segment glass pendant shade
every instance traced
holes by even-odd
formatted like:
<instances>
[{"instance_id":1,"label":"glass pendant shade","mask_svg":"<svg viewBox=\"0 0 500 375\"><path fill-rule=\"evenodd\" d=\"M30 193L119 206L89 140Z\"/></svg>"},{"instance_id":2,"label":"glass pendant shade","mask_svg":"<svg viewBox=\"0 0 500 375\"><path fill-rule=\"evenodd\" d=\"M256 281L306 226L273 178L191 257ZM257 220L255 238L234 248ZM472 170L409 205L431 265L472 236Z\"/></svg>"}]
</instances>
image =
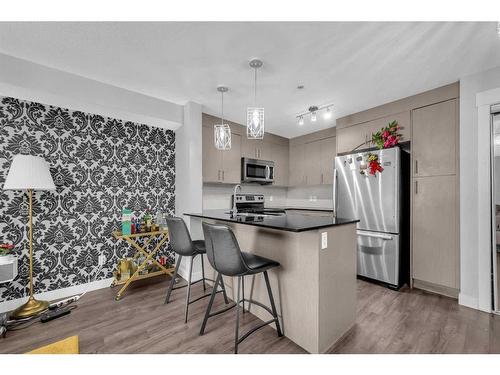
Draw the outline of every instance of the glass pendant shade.
<instances>
[{"instance_id":1,"label":"glass pendant shade","mask_svg":"<svg viewBox=\"0 0 500 375\"><path fill-rule=\"evenodd\" d=\"M248 107L247 110L247 139L263 139L265 130L264 125L264 108Z\"/></svg>"},{"instance_id":2,"label":"glass pendant shade","mask_svg":"<svg viewBox=\"0 0 500 375\"><path fill-rule=\"evenodd\" d=\"M222 151L226 151L231 149L231 130L228 124L224 124L224 93L228 92L228 88L224 86L218 86L217 89L218 92L221 93L221 124L214 124L214 144L215 148Z\"/></svg>"},{"instance_id":3,"label":"glass pendant shade","mask_svg":"<svg viewBox=\"0 0 500 375\"><path fill-rule=\"evenodd\" d=\"M218 124L214 125L214 139L215 147L219 150L224 150L222 151L230 150L231 148L231 132L230 128L228 124Z\"/></svg>"}]
</instances>

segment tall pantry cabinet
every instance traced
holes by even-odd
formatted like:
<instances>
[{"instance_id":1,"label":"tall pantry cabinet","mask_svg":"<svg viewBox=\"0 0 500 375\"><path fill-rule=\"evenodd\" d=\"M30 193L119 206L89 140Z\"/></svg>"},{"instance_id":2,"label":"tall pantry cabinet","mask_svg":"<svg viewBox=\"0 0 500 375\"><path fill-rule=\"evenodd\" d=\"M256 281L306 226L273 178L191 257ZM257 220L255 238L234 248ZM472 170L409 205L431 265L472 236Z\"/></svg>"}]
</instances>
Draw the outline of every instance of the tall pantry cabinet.
<instances>
[{"instance_id":1,"label":"tall pantry cabinet","mask_svg":"<svg viewBox=\"0 0 500 375\"><path fill-rule=\"evenodd\" d=\"M413 251L413 281L415 286L426 288L438 287L441 293L457 298L459 286L458 201L458 160L457 156L458 142L458 99L452 99L420 108L412 110L413 125L412 130L412 187L413 235L412 239Z\"/></svg>"}]
</instances>

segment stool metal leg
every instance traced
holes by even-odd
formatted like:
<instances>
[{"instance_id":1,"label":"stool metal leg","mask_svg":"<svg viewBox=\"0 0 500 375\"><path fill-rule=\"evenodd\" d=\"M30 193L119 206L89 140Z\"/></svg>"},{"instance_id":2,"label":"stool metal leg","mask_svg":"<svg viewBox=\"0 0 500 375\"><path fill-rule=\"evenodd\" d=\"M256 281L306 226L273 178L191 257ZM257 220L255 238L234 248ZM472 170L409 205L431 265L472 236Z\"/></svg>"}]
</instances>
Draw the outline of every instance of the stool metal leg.
<instances>
[{"instance_id":1,"label":"stool metal leg","mask_svg":"<svg viewBox=\"0 0 500 375\"><path fill-rule=\"evenodd\" d=\"M238 277L237 296L236 307L236 319L235 336L235 340L234 353L236 354L238 353L239 333L239 313L240 293L240 289L241 281L242 277Z\"/></svg>"},{"instance_id":2,"label":"stool metal leg","mask_svg":"<svg viewBox=\"0 0 500 375\"><path fill-rule=\"evenodd\" d=\"M243 315L245 312L245 300L244 283L244 276L241 276L241 280L242 296L242 309Z\"/></svg>"},{"instance_id":3,"label":"stool metal leg","mask_svg":"<svg viewBox=\"0 0 500 375\"><path fill-rule=\"evenodd\" d=\"M275 321L277 332L279 337L282 337L283 335L280 327L279 320L276 309L274 299L273 297L271 288L267 271L264 271L264 276L268 293L270 301L271 306L272 314L275 319Z\"/></svg>"},{"instance_id":4,"label":"stool metal leg","mask_svg":"<svg viewBox=\"0 0 500 375\"><path fill-rule=\"evenodd\" d=\"M222 276L222 275L218 274L220 275L220 281L219 283L221 287L225 303L226 304L230 303L227 297L226 291L224 283ZM214 283L214 286L217 290L217 283Z\"/></svg>"},{"instance_id":5,"label":"stool metal leg","mask_svg":"<svg viewBox=\"0 0 500 375\"><path fill-rule=\"evenodd\" d=\"M175 269L175 270L168 288L167 295L164 303L167 304L169 303L170 296L173 289L180 265L181 264L182 256L179 256Z\"/></svg>"},{"instance_id":6,"label":"stool metal leg","mask_svg":"<svg viewBox=\"0 0 500 375\"><path fill-rule=\"evenodd\" d=\"M200 335L203 335L205 330L206 324L210 314L217 290L217 287L221 281L222 278L220 273L218 273L214 284L209 302L208 306L207 307L203 322L200 331Z\"/></svg>"},{"instance_id":7,"label":"stool metal leg","mask_svg":"<svg viewBox=\"0 0 500 375\"><path fill-rule=\"evenodd\" d=\"M204 293L206 290L205 273L204 270L204 258L203 254L200 254L201 258L202 277L203 289Z\"/></svg>"},{"instance_id":8,"label":"stool metal leg","mask_svg":"<svg viewBox=\"0 0 500 375\"><path fill-rule=\"evenodd\" d=\"M192 270L195 256L192 256L190 260L190 264L189 271L188 280L186 297L185 312L185 323L187 323L188 313L189 302L191 286Z\"/></svg>"}]
</instances>

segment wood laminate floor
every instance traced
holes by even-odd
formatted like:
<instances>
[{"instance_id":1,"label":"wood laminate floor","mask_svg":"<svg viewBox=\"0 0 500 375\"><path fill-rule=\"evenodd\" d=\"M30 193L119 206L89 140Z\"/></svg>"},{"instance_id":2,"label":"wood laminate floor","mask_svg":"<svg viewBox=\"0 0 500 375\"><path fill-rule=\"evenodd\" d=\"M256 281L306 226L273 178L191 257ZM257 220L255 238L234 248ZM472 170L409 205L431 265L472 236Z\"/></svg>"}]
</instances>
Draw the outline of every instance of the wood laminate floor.
<instances>
[{"instance_id":1,"label":"wood laminate floor","mask_svg":"<svg viewBox=\"0 0 500 375\"><path fill-rule=\"evenodd\" d=\"M79 335L81 353L232 353L234 338L234 310L210 319L204 336L198 335L205 308L209 300L205 299L191 305L188 323L183 324L185 289L174 291L171 304L163 305L167 282L161 281L131 287L120 302L113 301L116 289L104 289L88 293L70 315L45 324L37 322L22 330L8 332L7 339L0 339L0 353L22 353L72 335ZM455 300L421 291L405 289L398 292L358 280L358 315L355 327L332 349L332 353L500 353L500 317L459 306ZM240 346L240 353L306 353L303 349L286 338L278 338L274 329L266 327L245 340ZM241 333L260 320L248 313L241 316ZM202 294L202 286L198 284L193 287L193 296ZM216 297L215 306L221 308L224 304L221 294Z\"/></svg>"}]
</instances>

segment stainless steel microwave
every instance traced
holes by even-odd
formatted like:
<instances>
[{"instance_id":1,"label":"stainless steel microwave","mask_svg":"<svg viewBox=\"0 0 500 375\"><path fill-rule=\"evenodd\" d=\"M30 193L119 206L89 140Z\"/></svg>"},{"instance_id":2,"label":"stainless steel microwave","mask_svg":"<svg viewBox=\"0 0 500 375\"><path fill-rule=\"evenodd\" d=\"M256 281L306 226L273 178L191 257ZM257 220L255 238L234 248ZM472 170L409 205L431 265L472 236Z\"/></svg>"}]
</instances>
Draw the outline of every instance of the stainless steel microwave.
<instances>
[{"instance_id":1,"label":"stainless steel microwave","mask_svg":"<svg viewBox=\"0 0 500 375\"><path fill-rule=\"evenodd\" d=\"M254 182L262 184L272 184L274 180L274 162L270 161L254 159L246 158L242 158L241 161L242 179L241 177L242 182Z\"/></svg>"}]
</instances>

